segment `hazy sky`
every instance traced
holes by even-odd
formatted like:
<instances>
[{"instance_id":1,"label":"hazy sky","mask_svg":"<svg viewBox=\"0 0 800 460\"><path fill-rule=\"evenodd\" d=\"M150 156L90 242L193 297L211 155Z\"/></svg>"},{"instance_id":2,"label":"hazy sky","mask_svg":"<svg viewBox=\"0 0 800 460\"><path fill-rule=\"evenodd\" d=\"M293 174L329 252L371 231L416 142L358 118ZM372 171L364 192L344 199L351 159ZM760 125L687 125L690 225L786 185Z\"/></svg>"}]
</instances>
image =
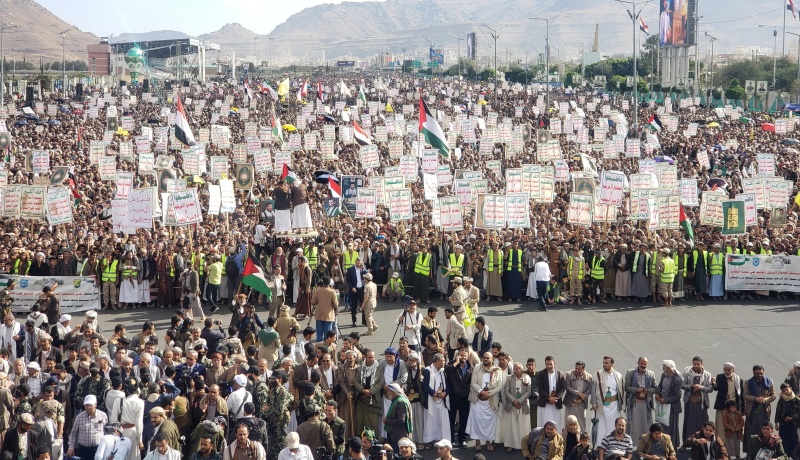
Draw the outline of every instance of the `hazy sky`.
<instances>
[{"instance_id":1,"label":"hazy sky","mask_svg":"<svg viewBox=\"0 0 800 460\"><path fill-rule=\"evenodd\" d=\"M118 35L122 33L162 30L178 30L194 36L215 31L227 23L237 22L256 33L267 34L293 14L299 12L304 8L326 3L341 3L341 0L137 0L129 1L113 0L35 0L60 18L82 30L101 36Z\"/></svg>"}]
</instances>

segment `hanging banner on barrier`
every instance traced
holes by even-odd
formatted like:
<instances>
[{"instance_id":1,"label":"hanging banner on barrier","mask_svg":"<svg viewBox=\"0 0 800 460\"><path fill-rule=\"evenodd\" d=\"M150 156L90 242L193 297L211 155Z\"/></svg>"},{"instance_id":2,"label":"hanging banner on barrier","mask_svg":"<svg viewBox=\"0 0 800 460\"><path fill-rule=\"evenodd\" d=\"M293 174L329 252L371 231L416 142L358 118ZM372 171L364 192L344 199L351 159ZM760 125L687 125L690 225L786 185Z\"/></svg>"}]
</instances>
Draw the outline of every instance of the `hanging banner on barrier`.
<instances>
[{"instance_id":1,"label":"hanging banner on barrier","mask_svg":"<svg viewBox=\"0 0 800 460\"><path fill-rule=\"evenodd\" d=\"M725 272L725 290L752 290L800 292L800 256L727 254Z\"/></svg>"},{"instance_id":2,"label":"hanging banner on barrier","mask_svg":"<svg viewBox=\"0 0 800 460\"><path fill-rule=\"evenodd\" d=\"M9 279L14 279L18 282L12 293L13 302L12 307L13 313L29 313L32 306L38 302L44 287L58 285L54 291L60 300L62 313L71 314L77 312L91 310L100 310L100 289L95 276L83 277L69 277L55 276L51 277L0 275L0 288L6 287Z\"/></svg>"}]
</instances>

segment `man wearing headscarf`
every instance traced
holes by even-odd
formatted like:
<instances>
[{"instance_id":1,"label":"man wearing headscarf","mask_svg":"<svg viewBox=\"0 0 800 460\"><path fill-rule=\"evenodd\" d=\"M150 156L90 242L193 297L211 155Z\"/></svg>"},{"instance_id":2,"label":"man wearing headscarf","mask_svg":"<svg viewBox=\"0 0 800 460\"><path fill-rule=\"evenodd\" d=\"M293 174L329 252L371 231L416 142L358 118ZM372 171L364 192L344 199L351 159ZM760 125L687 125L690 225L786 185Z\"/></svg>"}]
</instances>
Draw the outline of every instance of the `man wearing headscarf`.
<instances>
[{"instance_id":1,"label":"man wearing headscarf","mask_svg":"<svg viewBox=\"0 0 800 460\"><path fill-rule=\"evenodd\" d=\"M363 363L358 367L355 378L354 385L355 394L357 395L355 403L355 429L358 430L368 428L374 431L379 425L380 416L383 414L381 392L383 385L383 379L378 373L378 363L375 359L375 352L365 348Z\"/></svg>"},{"instance_id":2,"label":"man wearing headscarf","mask_svg":"<svg viewBox=\"0 0 800 460\"><path fill-rule=\"evenodd\" d=\"M681 439L679 435L680 430L679 423L679 418L681 410L682 379L673 360L664 360L662 364L662 372L655 396L655 410L656 418L662 426L664 432L677 442Z\"/></svg>"},{"instance_id":3,"label":"man wearing headscarf","mask_svg":"<svg viewBox=\"0 0 800 460\"><path fill-rule=\"evenodd\" d=\"M383 428L386 433L386 438L391 446L396 450L399 450L398 441L402 438L408 437L412 432L411 409L410 404L401 387L398 383L392 382L385 387L384 392L384 396L391 401L384 419Z\"/></svg>"},{"instance_id":4,"label":"man wearing headscarf","mask_svg":"<svg viewBox=\"0 0 800 460\"><path fill-rule=\"evenodd\" d=\"M385 418L391 404L391 400L387 392L389 383L396 383L402 388L406 384L408 377L408 370L405 362L401 361L398 357L399 351L391 346L385 350L385 359L379 362L376 372L376 377L381 384L382 390L382 399L383 413ZM381 426L380 434L385 437L386 433Z\"/></svg>"},{"instance_id":5,"label":"man wearing headscarf","mask_svg":"<svg viewBox=\"0 0 800 460\"><path fill-rule=\"evenodd\" d=\"M735 372L735 367L732 363L728 362L723 365L723 373L717 375L712 381L713 390L717 392L714 403L715 415L715 424L719 427L723 427L723 415L726 410L727 401L734 401L737 409L742 413L744 409L743 392L743 381Z\"/></svg>"},{"instance_id":6,"label":"man wearing headscarf","mask_svg":"<svg viewBox=\"0 0 800 460\"><path fill-rule=\"evenodd\" d=\"M479 451L482 440L486 445L488 450L493 452L494 448L492 442L496 438L497 423L497 413L499 406L499 396L502 389L502 381L498 367L494 363L494 358L491 352L487 350L482 357L482 365L473 371L469 399L471 404L467 427L467 432L476 442L475 450Z\"/></svg>"}]
</instances>

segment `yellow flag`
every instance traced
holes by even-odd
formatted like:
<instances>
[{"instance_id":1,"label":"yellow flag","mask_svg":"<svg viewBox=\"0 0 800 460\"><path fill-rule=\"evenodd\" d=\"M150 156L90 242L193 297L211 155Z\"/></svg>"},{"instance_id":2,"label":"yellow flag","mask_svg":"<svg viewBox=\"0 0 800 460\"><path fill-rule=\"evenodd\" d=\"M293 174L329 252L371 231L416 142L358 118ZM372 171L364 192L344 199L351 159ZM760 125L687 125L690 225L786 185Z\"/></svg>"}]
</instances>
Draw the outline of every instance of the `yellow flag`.
<instances>
[{"instance_id":1,"label":"yellow flag","mask_svg":"<svg viewBox=\"0 0 800 460\"><path fill-rule=\"evenodd\" d=\"M393 113L393 109L390 103L388 101L384 110L388 113Z\"/></svg>"},{"instance_id":2,"label":"yellow flag","mask_svg":"<svg viewBox=\"0 0 800 460\"><path fill-rule=\"evenodd\" d=\"M800 206L800 193L798 193L795 198L794 200L797 205Z\"/></svg>"},{"instance_id":3,"label":"yellow flag","mask_svg":"<svg viewBox=\"0 0 800 460\"><path fill-rule=\"evenodd\" d=\"M284 96L289 93L290 89L290 83L288 78L287 78L279 84L279 86L277 92L279 96Z\"/></svg>"},{"instance_id":4,"label":"yellow flag","mask_svg":"<svg viewBox=\"0 0 800 460\"><path fill-rule=\"evenodd\" d=\"M754 140L754 136L755 137L753 128L751 128L750 133L749 140Z\"/></svg>"}]
</instances>

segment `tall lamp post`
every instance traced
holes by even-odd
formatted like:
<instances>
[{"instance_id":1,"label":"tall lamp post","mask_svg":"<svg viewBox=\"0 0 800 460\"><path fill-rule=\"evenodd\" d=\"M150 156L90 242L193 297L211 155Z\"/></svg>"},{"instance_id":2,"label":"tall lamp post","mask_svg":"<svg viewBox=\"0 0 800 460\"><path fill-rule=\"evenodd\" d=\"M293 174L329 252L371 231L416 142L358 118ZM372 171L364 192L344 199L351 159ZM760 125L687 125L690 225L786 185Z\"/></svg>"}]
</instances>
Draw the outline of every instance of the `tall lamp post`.
<instances>
[{"instance_id":1,"label":"tall lamp post","mask_svg":"<svg viewBox=\"0 0 800 460\"><path fill-rule=\"evenodd\" d=\"M457 52L456 54L458 66L458 74L460 78L461 76L461 71L460 52L461 48L460 47L460 41L462 36L465 36L469 33L466 33L458 35L451 33L448 32L448 34L456 38L457 38Z\"/></svg>"},{"instance_id":2,"label":"tall lamp post","mask_svg":"<svg viewBox=\"0 0 800 460\"><path fill-rule=\"evenodd\" d=\"M67 33L71 29L67 29L59 33L62 37L62 89L64 97L68 96L67 95L66 71L65 62L65 37Z\"/></svg>"},{"instance_id":3,"label":"tall lamp post","mask_svg":"<svg viewBox=\"0 0 800 460\"><path fill-rule=\"evenodd\" d=\"M649 0L638 2L626 0L615 0L620 3L630 5L631 9L626 10L632 22L633 50L633 67L632 72L633 80L633 93L634 97L633 106L633 127L635 131L638 127L638 111L639 107L638 94L637 52L638 51L636 41L637 21L641 13L640 9L637 13L637 6L649 3Z\"/></svg>"},{"instance_id":4,"label":"tall lamp post","mask_svg":"<svg viewBox=\"0 0 800 460\"><path fill-rule=\"evenodd\" d=\"M711 48L710 71L710 76L708 100L710 101L713 96L714 74L714 42L718 39L711 35L706 32L705 35L710 40L711 44Z\"/></svg>"},{"instance_id":5,"label":"tall lamp post","mask_svg":"<svg viewBox=\"0 0 800 460\"><path fill-rule=\"evenodd\" d=\"M797 66L798 64L797 80L800 81L800 34L788 31L786 33L793 35L798 37L798 57ZM800 103L800 86L798 89L797 101Z\"/></svg>"},{"instance_id":6,"label":"tall lamp post","mask_svg":"<svg viewBox=\"0 0 800 460\"><path fill-rule=\"evenodd\" d=\"M4 56L3 39L3 35L6 30L11 30L17 27L16 25L12 25L0 24L0 106L4 105L4 95L5 91L4 82L4 74L5 70L4 68L5 60Z\"/></svg>"},{"instance_id":7,"label":"tall lamp post","mask_svg":"<svg viewBox=\"0 0 800 460\"><path fill-rule=\"evenodd\" d=\"M273 37L269 37L269 66L272 66L272 45Z\"/></svg>"},{"instance_id":8,"label":"tall lamp post","mask_svg":"<svg viewBox=\"0 0 800 460\"><path fill-rule=\"evenodd\" d=\"M546 94L546 107L544 113L546 116L549 111L550 105L550 89L549 72L550 56L549 33L549 23L557 18L563 11L558 13L558 14L551 18L537 17L531 17L527 19L532 20L536 20L545 21L546 25L546 40L545 53L546 57L545 70Z\"/></svg>"},{"instance_id":9,"label":"tall lamp post","mask_svg":"<svg viewBox=\"0 0 800 460\"><path fill-rule=\"evenodd\" d=\"M500 29L494 29L486 25L483 26L491 31L491 35L494 41L494 78L495 82L494 86L494 95L495 103L494 101L495 110L497 110L498 102L498 80L497 57L497 40L500 35Z\"/></svg>"}]
</instances>

